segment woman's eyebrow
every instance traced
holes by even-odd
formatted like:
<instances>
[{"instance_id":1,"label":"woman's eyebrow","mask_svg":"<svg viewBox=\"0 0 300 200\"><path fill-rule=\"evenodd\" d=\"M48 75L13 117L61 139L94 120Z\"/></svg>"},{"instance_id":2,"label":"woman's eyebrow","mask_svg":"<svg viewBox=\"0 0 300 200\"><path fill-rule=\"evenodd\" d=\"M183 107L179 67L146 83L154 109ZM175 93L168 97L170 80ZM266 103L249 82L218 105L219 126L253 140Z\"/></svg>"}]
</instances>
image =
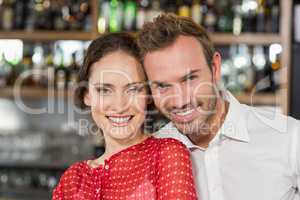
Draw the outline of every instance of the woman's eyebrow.
<instances>
[{"instance_id":1,"label":"woman's eyebrow","mask_svg":"<svg viewBox=\"0 0 300 200\"><path fill-rule=\"evenodd\" d=\"M108 87L112 88L114 86L112 84L106 83L94 83L91 85L96 86Z\"/></svg>"},{"instance_id":2,"label":"woman's eyebrow","mask_svg":"<svg viewBox=\"0 0 300 200\"><path fill-rule=\"evenodd\" d=\"M126 84L125 88L126 87L137 86L144 86L148 83L145 81L141 81L143 82L134 82Z\"/></svg>"}]
</instances>

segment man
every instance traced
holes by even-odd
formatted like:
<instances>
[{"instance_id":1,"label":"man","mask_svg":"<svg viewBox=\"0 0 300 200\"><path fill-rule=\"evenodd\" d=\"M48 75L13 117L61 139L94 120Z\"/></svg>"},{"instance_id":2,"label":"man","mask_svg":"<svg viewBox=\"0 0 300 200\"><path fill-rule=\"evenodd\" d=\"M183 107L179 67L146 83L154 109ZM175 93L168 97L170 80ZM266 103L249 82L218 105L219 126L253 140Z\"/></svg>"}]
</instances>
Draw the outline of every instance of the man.
<instances>
[{"instance_id":1,"label":"man","mask_svg":"<svg viewBox=\"0 0 300 200\"><path fill-rule=\"evenodd\" d=\"M300 182L300 123L295 119L260 109L241 104L227 91L220 88L221 74L221 55L215 51L206 31L191 20L170 14L164 14L155 18L153 22L145 24L138 36L138 41L145 70L149 80L155 105L171 122L164 127L157 133L157 137L173 137L183 142L190 149L194 170L194 175L198 190L198 198L202 200L291 200L300 199L298 189Z\"/></svg>"}]
</instances>

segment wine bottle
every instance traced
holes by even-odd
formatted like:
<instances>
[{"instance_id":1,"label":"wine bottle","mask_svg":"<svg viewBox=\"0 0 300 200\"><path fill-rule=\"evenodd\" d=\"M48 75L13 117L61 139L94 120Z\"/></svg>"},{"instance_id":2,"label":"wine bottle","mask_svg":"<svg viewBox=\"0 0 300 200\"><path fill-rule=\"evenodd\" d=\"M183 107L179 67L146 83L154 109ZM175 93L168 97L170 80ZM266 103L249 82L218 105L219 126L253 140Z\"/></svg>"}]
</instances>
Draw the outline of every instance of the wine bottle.
<instances>
[{"instance_id":1,"label":"wine bottle","mask_svg":"<svg viewBox=\"0 0 300 200\"><path fill-rule=\"evenodd\" d=\"M2 18L2 28L7 31L9 31L13 29L14 21L13 22L14 18L13 1L11 0L5 0L3 1Z\"/></svg>"},{"instance_id":2,"label":"wine bottle","mask_svg":"<svg viewBox=\"0 0 300 200\"><path fill-rule=\"evenodd\" d=\"M109 0L104 0L100 2L99 15L97 24L98 26L98 31L99 33L103 33L107 31L108 31L109 22L110 12L110 4Z\"/></svg>"},{"instance_id":3,"label":"wine bottle","mask_svg":"<svg viewBox=\"0 0 300 200\"><path fill-rule=\"evenodd\" d=\"M192 6L191 10L191 14L192 18L194 21L195 22L200 25L202 24L203 14L202 8L200 0L194 0Z\"/></svg>"},{"instance_id":4,"label":"wine bottle","mask_svg":"<svg viewBox=\"0 0 300 200\"><path fill-rule=\"evenodd\" d=\"M147 15L148 9L146 8L148 8L150 4L149 0L139 0L138 3L138 8L136 18L136 29L138 30L142 28L147 19Z\"/></svg>"},{"instance_id":5,"label":"wine bottle","mask_svg":"<svg viewBox=\"0 0 300 200\"><path fill-rule=\"evenodd\" d=\"M123 12L123 3L119 0L111 0L110 5L110 9L109 26L109 31L112 32L118 32L122 30Z\"/></svg>"},{"instance_id":6,"label":"wine bottle","mask_svg":"<svg viewBox=\"0 0 300 200\"><path fill-rule=\"evenodd\" d=\"M136 2L132 0L127 0L125 1L124 10L124 29L127 31L131 31L135 30L135 24L137 8Z\"/></svg>"},{"instance_id":7,"label":"wine bottle","mask_svg":"<svg viewBox=\"0 0 300 200\"><path fill-rule=\"evenodd\" d=\"M187 1L182 0L178 0L178 15L181 16L186 17L190 17L191 15L191 11L190 7L191 8Z\"/></svg>"}]
</instances>

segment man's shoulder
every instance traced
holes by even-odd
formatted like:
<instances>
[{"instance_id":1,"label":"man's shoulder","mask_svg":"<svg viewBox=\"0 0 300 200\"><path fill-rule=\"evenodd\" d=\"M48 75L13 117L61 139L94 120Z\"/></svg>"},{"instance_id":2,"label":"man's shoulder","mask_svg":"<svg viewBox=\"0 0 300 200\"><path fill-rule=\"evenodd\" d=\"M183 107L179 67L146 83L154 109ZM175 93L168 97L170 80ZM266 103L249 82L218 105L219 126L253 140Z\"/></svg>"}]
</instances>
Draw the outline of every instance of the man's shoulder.
<instances>
[{"instance_id":1,"label":"man's shoulder","mask_svg":"<svg viewBox=\"0 0 300 200\"><path fill-rule=\"evenodd\" d=\"M247 110L245 118L248 129L256 132L260 130L262 131L265 130L266 132L271 131L273 132L271 133L290 133L296 131L300 131L300 121L290 116L285 115L279 110L274 108L264 107L257 107L245 105L243 105L243 109Z\"/></svg>"}]
</instances>

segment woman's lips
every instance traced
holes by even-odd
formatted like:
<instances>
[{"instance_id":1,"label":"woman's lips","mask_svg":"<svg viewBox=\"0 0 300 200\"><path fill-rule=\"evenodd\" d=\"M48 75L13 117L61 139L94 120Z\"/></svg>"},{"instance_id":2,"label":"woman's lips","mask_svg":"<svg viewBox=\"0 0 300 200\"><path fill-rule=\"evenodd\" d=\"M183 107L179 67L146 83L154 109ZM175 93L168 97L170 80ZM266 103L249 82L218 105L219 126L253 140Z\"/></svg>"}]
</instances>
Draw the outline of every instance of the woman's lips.
<instances>
[{"instance_id":1,"label":"woman's lips","mask_svg":"<svg viewBox=\"0 0 300 200\"><path fill-rule=\"evenodd\" d=\"M127 126L132 118L133 118L133 115L128 115L124 116L106 116L112 124L113 126L124 127L122 126Z\"/></svg>"}]
</instances>

